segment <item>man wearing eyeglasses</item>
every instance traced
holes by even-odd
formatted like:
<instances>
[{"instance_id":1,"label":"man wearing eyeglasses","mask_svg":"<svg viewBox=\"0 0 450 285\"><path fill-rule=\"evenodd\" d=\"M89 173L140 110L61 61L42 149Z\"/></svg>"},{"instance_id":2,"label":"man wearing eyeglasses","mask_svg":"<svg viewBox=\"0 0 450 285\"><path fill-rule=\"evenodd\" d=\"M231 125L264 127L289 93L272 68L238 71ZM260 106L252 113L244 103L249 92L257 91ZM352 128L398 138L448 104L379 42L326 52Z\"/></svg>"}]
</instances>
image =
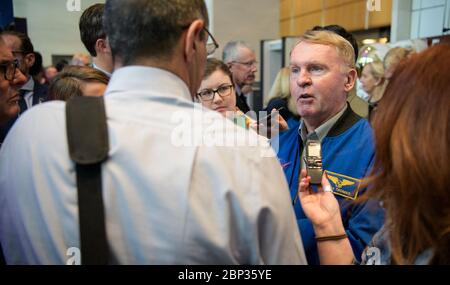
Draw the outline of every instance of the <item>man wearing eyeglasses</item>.
<instances>
[{"instance_id":1,"label":"man wearing eyeglasses","mask_svg":"<svg viewBox=\"0 0 450 285\"><path fill-rule=\"evenodd\" d=\"M44 102L47 98L48 92L48 88L44 85L39 84L39 82L35 81L29 72L35 61L34 48L29 37L22 33L14 31L3 31L0 35L18 63L18 67L22 73L26 76L27 80L21 87L20 91L18 104L20 108L19 116L31 107L37 104ZM5 124L0 127L0 143L2 142L12 126L19 117L15 116Z\"/></svg>"},{"instance_id":2,"label":"man wearing eyeglasses","mask_svg":"<svg viewBox=\"0 0 450 285\"><path fill-rule=\"evenodd\" d=\"M228 66L232 73L236 91L236 102L237 106L242 112L246 113L251 110L247 102L246 94L251 93L253 84L255 80L255 74L257 71L257 64L255 52L252 49L246 42L240 41L232 41L226 45L223 51L223 60Z\"/></svg>"},{"instance_id":3,"label":"man wearing eyeglasses","mask_svg":"<svg viewBox=\"0 0 450 285\"><path fill-rule=\"evenodd\" d=\"M4 42L0 36L0 125L6 122L10 119L16 116L19 112L18 99L19 101L19 90L20 86L24 84L26 80L25 76L21 73L17 67L18 63L15 61L13 56L11 52L6 46Z\"/></svg>"},{"instance_id":4,"label":"man wearing eyeglasses","mask_svg":"<svg viewBox=\"0 0 450 285\"><path fill-rule=\"evenodd\" d=\"M101 166L102 192L110 264L304 264L306 260L282 170L270 146L253 146L236 144L231 146L190 143L180 146L179 130L195 135L198 130L204 138L229 137L242 142L249 138L254 141L258 140L256 135L236 126L216 112L204 110L193 100L204 76L207 56L219 46L208 32L208 14L203 0L106 0L104 12L104 27L114 57L115 69L104 97L110 146L107 159ZM80 247L79 234L77 192L74 164L68 153L65 118L65 104L61 102L49 102L29 111L11 131L0 153L0 239L7 264L61 264L66 262L68 247ZM271 152L274 157L262 157L261 152ZM37 131L35 121L41 122Z\"/></svg>"},{"instance_id":5,"label":"man wearing eyeglasses","mask_svg":"<svg viewBox=\"0 0 450 285\"><path fill-rule=\"evenodd\" d=\"M17 115L20 110L18 105L19 95L19 89L27 80L17 67L18 65L11 52L6 46L1 37L0 38L0 125L6 122ZM5 264L1 243L0 245L0 265ZM0 149L1 147L1 141L0 143Z\"/></svg>"}]
</instances>

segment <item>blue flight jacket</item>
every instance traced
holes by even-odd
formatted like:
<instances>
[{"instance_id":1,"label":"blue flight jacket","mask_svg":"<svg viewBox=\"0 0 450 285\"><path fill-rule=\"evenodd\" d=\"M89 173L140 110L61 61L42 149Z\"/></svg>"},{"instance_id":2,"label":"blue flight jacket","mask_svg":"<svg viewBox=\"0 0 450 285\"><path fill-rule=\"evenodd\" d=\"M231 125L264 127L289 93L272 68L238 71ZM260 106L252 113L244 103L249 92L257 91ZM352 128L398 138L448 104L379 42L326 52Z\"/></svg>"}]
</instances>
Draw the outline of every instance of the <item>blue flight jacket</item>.
<instances>
[{"instance_id":1,"label":"blue flight jacket","mask_svg":"<svg viewBox=\"0 0 450 285\"><path fill-rule=\"evenodd\" d=\"M366 190L359 188L360 179L368 174L373 164L374 156L374 139L372 129L367 120L356 115L349 106L345 112L332 128L321 144L322 152L323 169L327 174L334 193L340 205L343 222L357 261L361 261L361 254L374 235L382 226L384 222L384 210L379 206L379 202L371 200L364 203L354 203L354 200ZM320 264L313 227L311 222L306 217L297 196L301 154L303 149L303 144L299 134L299 123L298 124L271 141L273 146L279 145L279 150L275 149L289 184L290 192L294 207L307 258L309 264Z\"/></svg>"}]
</instances>

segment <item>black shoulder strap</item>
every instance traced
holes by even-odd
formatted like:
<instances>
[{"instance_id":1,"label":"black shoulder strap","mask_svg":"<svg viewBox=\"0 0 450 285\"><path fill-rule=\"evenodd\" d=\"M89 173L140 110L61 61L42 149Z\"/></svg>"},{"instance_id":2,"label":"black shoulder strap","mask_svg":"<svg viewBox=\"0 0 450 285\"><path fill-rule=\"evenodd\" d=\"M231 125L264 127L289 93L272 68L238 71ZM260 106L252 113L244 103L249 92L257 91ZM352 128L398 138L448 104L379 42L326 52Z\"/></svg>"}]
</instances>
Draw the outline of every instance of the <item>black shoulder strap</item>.
<instances>
[{"instance_id":1,"label":"black shoulder strap","mask_svg":"<svg viewBox=\"0 0 450 285\"><path fill-rule=\"evenodd\" d=\"M0 266L2 265L6 265L5 259L3 253L3 251L0 243Z\"/></svg>"},{"instance_id":2,"label":"black shoulder strap","mask_svg":"<svg viewBox=\"0 0 450 285\"><path fill-rule=\"evenodd\" d=\"M108 260L108 250L102 194L101 163L107 159L109 147L105 110L103 97L74 97L67 101L66 110L66 118L68 142L70 157L76 164L77 183L78 193L79 217L81 256L81 263L84 265L98 265L107 264Z\"/></svg>"}]
</instances>

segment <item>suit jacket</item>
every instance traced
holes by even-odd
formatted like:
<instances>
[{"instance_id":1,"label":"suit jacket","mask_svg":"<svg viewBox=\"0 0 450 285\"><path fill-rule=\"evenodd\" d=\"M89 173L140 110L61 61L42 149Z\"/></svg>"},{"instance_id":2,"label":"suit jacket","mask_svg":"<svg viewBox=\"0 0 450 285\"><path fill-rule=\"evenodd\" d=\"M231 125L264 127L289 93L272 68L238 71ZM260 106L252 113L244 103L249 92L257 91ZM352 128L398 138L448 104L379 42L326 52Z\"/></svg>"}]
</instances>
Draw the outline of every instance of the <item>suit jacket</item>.
<instances>
[{"instance_id":1,"label":"suit jacket","mask_svg":"<svg viewBox=\"0 0 450 285\"><path fill-rule=\"evenodd\" d=\"M34 85L32 97L32 106L42 103L48 100L48 87L45 85L40 84L36 81L34 81ZM22 109L17 116L11 119L7 122L4 124L0 126L0 144L3 142L7 134L19 116L27 110L22 111Z\"/></svg>"},{"instance_id":2,"label":"suit jacket","mask_svg":"<svg viewBox=\"0 0 450 285\"><path fill-rule=\"evenodd\" d=\"M236 106L244 113L246 113L250 111L250 108L247 103L245 99L245 95L241 94L238 94L236 91Z\"/></svg>"},{"instance_id":3,"label":"suit jacket","mask_svg":"<svg viewBox=\"0 0 450 285\"><path fill-rule=\"evenodd\" d=\"M33 97L32 104L33 106L44 102L48 100L48 86L46 85L39 84L39 83L35 81L35 83L33 93Z\"/></svg>"}]
</instances>

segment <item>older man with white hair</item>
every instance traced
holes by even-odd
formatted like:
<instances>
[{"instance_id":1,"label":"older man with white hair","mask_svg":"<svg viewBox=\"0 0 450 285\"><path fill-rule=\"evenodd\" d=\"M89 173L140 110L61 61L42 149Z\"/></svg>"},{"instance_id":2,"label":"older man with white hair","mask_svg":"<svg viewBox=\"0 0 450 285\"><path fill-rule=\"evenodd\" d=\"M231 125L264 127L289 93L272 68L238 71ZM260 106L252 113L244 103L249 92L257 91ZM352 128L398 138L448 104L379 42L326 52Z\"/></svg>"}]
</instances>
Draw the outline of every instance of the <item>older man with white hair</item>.
<instances>
[{"instance_id":1,"label":"older man with white hair","mask_svg":"<svg viewBox=\"0 0 450 285\"><path fill-rule=\"evenodd\" d=\"M279 149L278 156L288 180L294 207L309 264L319 264L316 242L330 242L348 236L356 257L360 257L364 248L383 223L383 211L372 201L364 203L354 204L354 200L366 190L359 187L360 179L366 175L373 164L374 150L372 130L367 120L356 115L347 102L347 96L354 86L357 75L355 67L354 50L348 41L335 33L328 31L307 31L301 38L291 52L290 75L291 95L295 99L301 120L299 127L288 130L278 136ZM319 185L321 173L316 166L320 166L331 182L331 189L339 201L346 232L327 237L315 236L311 222L306 218L298 199L298 183L301 170L304 176L307 169L310 177L317 176ZM315 143L315 154L307 153L306 146ZM320 163L310 166L311 157Z\"/></svg>"}]
</instances>

